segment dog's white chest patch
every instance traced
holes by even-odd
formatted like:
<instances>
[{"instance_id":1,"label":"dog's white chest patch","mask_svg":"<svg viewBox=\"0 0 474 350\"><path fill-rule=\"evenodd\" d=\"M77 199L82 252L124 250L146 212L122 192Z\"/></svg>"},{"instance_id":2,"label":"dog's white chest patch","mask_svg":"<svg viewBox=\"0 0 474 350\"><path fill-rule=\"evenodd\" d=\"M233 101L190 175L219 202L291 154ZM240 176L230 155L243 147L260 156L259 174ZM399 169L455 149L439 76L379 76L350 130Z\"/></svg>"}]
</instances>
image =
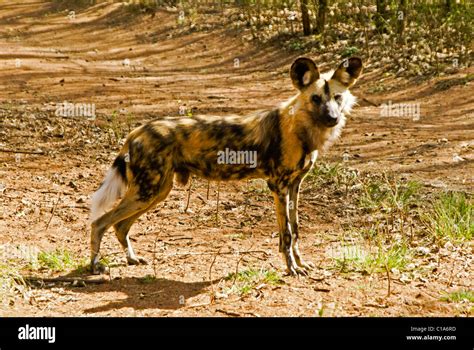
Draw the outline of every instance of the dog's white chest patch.
<instances>
[{"instance_id":1,"label":"dog's white chest patch","mask_svg":"<svg viewBox=\"0 0 474 350\"><path fill-rule=\"evenodd\" d=\"M305 160L304 169L311 170L314 165L315 161L316 162L318 155L318 150L315 150L306 156Z\"/></svg>"}]
</instances>

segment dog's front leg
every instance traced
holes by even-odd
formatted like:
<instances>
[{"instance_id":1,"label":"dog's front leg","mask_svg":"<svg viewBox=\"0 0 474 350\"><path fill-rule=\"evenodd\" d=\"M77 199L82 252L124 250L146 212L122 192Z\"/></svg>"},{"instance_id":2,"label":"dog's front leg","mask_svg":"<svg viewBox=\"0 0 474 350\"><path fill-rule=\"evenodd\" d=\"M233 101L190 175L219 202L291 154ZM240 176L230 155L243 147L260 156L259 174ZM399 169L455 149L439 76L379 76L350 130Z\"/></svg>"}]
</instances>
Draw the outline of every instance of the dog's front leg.
<instances>
[{"instance_id":1,"label":"dog's front leg","mask_svg":"<svg viewBox=\"0 0 474 350\"><path fill-rule=\"evenodd\" d=\"M296 264L300 267L308 271L315 267L312 263L308 263L303 260L299 251L298 242L299 235L298 226L299 222L298 215L298 209L299 193L300 185L303 179L304 175L300 175L294 180L290 186L289 191L289 214L291 226L292 234L292 249Z\"/></svg>"},{"instance_id":2,"label":"dog's front leg","mask_svg":"<svg viewBox=\"0 0 474 350\"><path fill-rule=\"evenodd\" d=\"M290 206L289 192L289 188L286 184L272 182L268 182L269 187L273 194L276 207L276 212L279 229L279 235L280 239L279 244L279 250L283 255L287 268L289 274L294 275L300 274L307 275L307 271L296 263L293 251L293 236L291 226L289 204Z\"/></svg>"}]
</instances>

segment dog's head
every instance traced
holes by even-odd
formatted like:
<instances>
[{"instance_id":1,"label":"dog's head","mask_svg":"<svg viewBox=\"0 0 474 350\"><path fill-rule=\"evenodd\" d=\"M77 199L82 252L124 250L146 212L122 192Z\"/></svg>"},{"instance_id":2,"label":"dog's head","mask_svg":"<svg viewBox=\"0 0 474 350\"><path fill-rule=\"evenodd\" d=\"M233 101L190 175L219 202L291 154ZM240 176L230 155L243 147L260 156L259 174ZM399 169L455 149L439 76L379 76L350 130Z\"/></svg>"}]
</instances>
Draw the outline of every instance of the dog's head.
<instances>
[{"instance_id":1,"label":"dog's head","mask_svg":"<svg viewBox=\"0 0 474 350\"><path fill-rule=\"evenodd\" d=\"M321 74L313 60L303 57L295 60L290 69L290 74L293 84L300 92L297 98L298 102L297 108L299 112L307 113L316 124L330 128L336 126L344 118L344 114L350 111L355 102L355 97L347 90L356 82L362 71L362 63L361 59L355 57L344 60L334 72Z\"/></svg>"}]
</instances>

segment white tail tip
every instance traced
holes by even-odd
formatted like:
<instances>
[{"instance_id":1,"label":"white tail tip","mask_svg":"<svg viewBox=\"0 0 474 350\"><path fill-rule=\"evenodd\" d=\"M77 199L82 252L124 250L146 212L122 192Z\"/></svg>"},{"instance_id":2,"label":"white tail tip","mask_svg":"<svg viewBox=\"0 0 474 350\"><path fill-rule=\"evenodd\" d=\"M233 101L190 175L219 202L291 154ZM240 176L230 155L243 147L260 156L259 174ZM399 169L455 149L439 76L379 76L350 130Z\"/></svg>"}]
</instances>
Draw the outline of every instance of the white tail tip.
<instances>
[{"instance_id":1,"label":"white tail tip","mask_svg":"<svg viewBox=\"0 0 474 350\"><path fill-rule=\"evenodd\" d=\"M91 199L90 222L94 222L96 220L108 211L112 206L115 201L122 196L126 188L126 184L122 178L120 174L114 166L108 172L102 184L98 190L94 193Z\"/></svg>"}]
</instances>

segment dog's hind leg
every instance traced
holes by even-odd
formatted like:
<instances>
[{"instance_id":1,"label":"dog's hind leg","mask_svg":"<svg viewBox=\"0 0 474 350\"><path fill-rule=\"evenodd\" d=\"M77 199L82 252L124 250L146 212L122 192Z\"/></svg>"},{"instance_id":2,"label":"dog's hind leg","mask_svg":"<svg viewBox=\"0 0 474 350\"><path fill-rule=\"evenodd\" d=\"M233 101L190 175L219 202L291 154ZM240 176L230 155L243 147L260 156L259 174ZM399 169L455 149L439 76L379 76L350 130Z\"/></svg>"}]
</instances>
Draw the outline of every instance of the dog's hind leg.
<instances>
[{"instance_id":1,"label":"dog's hind leg","mask_svg":"<svg viewBox=\"0 0 474 350\"><path fill-rule=\"evenodd\" d=\"M136 220L142 215L149 210L156 206L159 202L164 200L168 195L172 187L172 177L168 177L160 186L159 191L152 202L148 207L138 212L130 217L123 220L115 224L114 227L116 235L120 243L126 252L126 256L128 264L132 265L145 264L148 262L145 259L136 255L131 244L129 237L129 232L131 227Z\"/></svg>"},{"instance_id":2,"label":"dog's hind leg","mask_svg":"<svg viewBox=\"0 0 474 350\"><path fill-rule=\"evenodd\" d=\"M120 232L117 236L122 244L127 248L128 254L133 253L133 248L128 249L131 245L127 238L128 232L131 226L136 219L150 208L156 203L165 199L171 190L173 182L173 176L169 175L161 179L153 195L146 199L140 198L138 186L131 186L121 201L116 207L99 218L92 223L91 238L91 269L93 273L100 273L105 271L105 267L99 264L99 253L101 241L104 234L112 225L123 222L120 226L121 228Z\"/></svg>"},{"instance_id":3,"label":"dog's hind leg","mask_svg":"<svg viewBox=\"0 0 474 350\"><path fill-rule=\"evenodd\" d=\"M105 266L99 263L99 252L102 238L107 229L116 223L132 217L138 213L143 211L151 205L151 203L147 201L143 201L139 200L139 195L130 188L118 205L113 209L100 217L91 224L91 271L95 274L101 273L105 271Z\"/></svg>"},{"instance_id":4,"label":"dog's hind leg","mask_svg":"<svg viewBox=\"0 0 474 350\"><path fill-rule=\"evenodd\" d=\"M128 234L133 223L143 214L153 207L153 203L150 207L140 211L132 216L117 223L114 226L115 233L121 245L126 252L126 256L128 264L132 265L147 264L147 261L143 258L136 255L131 244Z\"/></svg>"}]
</instances>

